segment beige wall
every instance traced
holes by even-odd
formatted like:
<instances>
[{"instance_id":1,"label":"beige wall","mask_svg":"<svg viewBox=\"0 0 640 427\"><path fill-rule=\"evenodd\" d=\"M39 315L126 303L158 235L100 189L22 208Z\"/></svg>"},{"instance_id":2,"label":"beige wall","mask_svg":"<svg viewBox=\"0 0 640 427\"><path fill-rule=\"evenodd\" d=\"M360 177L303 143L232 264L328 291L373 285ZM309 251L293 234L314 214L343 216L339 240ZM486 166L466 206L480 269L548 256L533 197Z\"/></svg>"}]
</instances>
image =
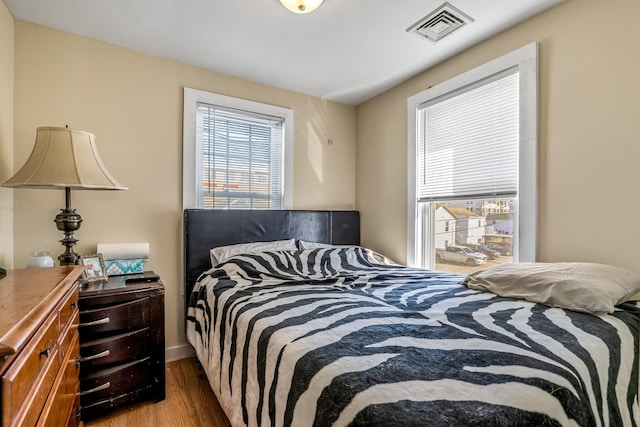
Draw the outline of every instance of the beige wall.
<instances>
[{"instance_id":1,"label":"beige wall","mask_svg":"<svg viewBox=\"0 0 640 427\"><path fill-rule=\"evenodd\" d=\"M21 21L15 21L15 166L21 167L33 147L36 127L48 125L73 127L94 133L101 157L108 169L129 191L123 192L73 191L72 206L81 214L84 221L76 237L80 240L76 250L80 255L95 252L97 242L150 242L151 257L146 267L160 274L166 286L166 339L168 348L184 343L183 304L181 270L182 108L182 93L185 86L294 109L294 208L332 208L353 209L355 204L355 108L226 76ZM25 266L29 253L39 249L49 250L55 257L63 251L57 242L62 236L56 229L52 220L64 203L63 191L15 189L15 267Z\"/></svg>"},{"instance_id":2,"label":"beige wall","mask_svg":"<svg viewBox=\"0 0 640 427\"><path fill-rule=\"evenodd\" d=\"M11 177L13 173L13 124L14 62L14 20L3 1L0 1L0 183ZM0 187L0 267L8 268L13 266L13 190Z\"/></svg>"},{"instance_id":3,"label":"beige wall","mask_svg":"<svg viewBox=\"0 0 640 427\"><path fill-rule=\"evenodd\" d=\"M356 208L361 210L363 243L400 261L406 260L406 191L407 97L534 41L540 43L539 70L539 190L538 261L584 261L609 263L640 271L638 241L640 234L638 186L640 182L640 52L640 27L636 21L640 13L640 3L636 0L566 0L563 4L495 37L359 106L357 113L357 177Z\"/></svg>"},{"instance_id":4,"label":"beige wall","mask_svg":"<svg viewBox=\"0 0 640 427\"><path fill-rule=\"evenodd\" d=\"M640 95L640 57L637 46L640 29L633 21L640 13L640 4L635 0L566 0L563 4L477 46L452 59L355 108L222 75L13 19L0 2L0 179L4 179L24 163L33 146L36 127L47 125L75 127L95 133L101 156L111 173L131 190L124 192L74 191L73 205L85 220L78 234L78 253L93 253L97 242L151 242L151 259L147 266L161 274L166 285L167 347L183 344L181 258L182 88L186 86L286 107L295 111L294 208L357 208L361 210L363 243L401 261L406 257L406 173L407 97L533 41L540 42L539 261L579 260L605 262L640 269L635 262L640 225L634 214L640 210L637 186L640 181L640 122L637 118ZM8 244L12 207L11 190L0 189L0 263L10 264L14 254L16 268L25 266L30 251L47 249L55 256L63 251L52 219L65 202L62 191L14 189L14 246ZM615 22L602 31L601 22Z\"/></svg>"}]
</instances>

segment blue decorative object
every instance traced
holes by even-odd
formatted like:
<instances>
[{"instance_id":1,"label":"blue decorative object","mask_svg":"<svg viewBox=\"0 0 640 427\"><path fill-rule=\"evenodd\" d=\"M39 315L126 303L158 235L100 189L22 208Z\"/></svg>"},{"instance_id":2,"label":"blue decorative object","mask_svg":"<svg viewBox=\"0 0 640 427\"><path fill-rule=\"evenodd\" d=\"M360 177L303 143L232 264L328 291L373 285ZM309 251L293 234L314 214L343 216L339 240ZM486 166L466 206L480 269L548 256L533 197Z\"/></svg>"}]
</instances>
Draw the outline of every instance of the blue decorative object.
<instances>
[{"instance_id":1,"label":"blue decorative object","mask_svg":"<svg viewBox=\"0 0 640 427\"><path fill-rule=\"evenodd\" d=\"M123 275L137 273L142 273L145 259L118 259L114 260L105 260L105 269L108 276Z\"/></svg>"}]
</instances>

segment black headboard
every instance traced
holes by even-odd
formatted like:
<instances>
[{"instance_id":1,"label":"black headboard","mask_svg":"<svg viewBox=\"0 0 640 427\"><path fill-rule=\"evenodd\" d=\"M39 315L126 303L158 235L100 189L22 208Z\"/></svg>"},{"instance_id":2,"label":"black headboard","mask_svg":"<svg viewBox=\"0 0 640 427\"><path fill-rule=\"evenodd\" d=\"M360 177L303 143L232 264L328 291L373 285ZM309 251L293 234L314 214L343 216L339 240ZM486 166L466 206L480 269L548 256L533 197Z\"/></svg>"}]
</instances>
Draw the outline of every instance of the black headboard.
<instances>
[{"instance_id":1,"label":"black headboard","mask_svg":"<svg viewBox=\"0 0 640 427\"><path fill-rule=\"evenodd\" d=\"M211 267L209 251L213 247L242 243L290 239L292 238L314 242L360 245L360 224L358 211L321 211L299 210L233 210L187 209L184 212L184 254L185 298L188 299L194 284L199 275Z\"/></svg>"}]
</instances>

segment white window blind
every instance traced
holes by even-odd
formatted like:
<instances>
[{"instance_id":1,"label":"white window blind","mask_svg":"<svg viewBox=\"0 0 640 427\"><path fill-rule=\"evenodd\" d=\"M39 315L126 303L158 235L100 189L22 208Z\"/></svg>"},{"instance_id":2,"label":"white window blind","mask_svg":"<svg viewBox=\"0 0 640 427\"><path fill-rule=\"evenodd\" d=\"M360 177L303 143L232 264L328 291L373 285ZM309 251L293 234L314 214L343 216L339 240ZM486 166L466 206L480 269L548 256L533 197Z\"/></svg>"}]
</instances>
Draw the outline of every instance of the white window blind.
<instances>
[{"instance_id":1,"label":"white window blind","mask_svg":"<svg viewBox=\"0 0 640 427\"><path fill-rule=\"evenodd\" d=\"M198 102L196 114L196 137L198 146L202 148L202 156L198 160L198 175L202 207L220 209L282 209L284 202L284 118L266 115Z\"/></svg>"},{"instance_id":2,"label":"white window blind","mask_svg":"<svg viewBox=\"0 0 640 427\"><path fill-rule=\"evenodd\" d=\"M512 197L517 195L519 138L519 77L517 69L511 69L450 94L428 101L418 107L417 194L419 202L495 197Z\"/></svg>"}]
</instances>

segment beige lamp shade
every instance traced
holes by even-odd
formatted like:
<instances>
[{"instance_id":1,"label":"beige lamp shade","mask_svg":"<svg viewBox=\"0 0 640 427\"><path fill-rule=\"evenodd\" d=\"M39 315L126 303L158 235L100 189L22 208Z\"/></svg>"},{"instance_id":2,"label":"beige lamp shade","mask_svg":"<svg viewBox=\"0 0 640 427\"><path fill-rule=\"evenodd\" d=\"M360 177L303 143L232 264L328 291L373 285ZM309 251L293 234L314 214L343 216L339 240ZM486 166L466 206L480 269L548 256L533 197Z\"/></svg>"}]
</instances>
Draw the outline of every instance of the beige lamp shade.
<instances>
[{"instance_id":1,"label":"beige lamp shade","mask_svg":"<svg viewBox=\"0 0 640 427\"><path fill-rule=\"evenodd\" d=\"M324 0L279 0L286 8L295 13L303 14L312 12L316 9L322 4Z\"/></svg>"},{"instance_id":2,"label":"beige lamp shade","mask_svg":"<svg viewBox=\"0 0 640 427\"><path fill-rule=\"evenodd\" d=\"M103 190L128 190L120 184L107 170L101 160L96 147L94 135L84 131L58 127L38 127L35 144L31 154L24 166L11 178L1 185L5 187L54 188L61 188Z\"/></svg>"}]
</instances>

